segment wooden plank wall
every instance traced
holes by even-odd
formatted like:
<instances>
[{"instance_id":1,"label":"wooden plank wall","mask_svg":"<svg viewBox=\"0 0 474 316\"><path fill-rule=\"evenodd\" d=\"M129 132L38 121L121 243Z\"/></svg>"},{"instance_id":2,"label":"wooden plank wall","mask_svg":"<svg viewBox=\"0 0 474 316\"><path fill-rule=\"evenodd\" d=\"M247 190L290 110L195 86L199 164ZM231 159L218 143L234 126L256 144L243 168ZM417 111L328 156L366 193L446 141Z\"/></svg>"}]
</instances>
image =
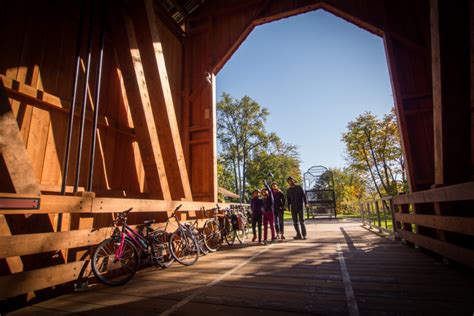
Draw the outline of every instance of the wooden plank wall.
<instances>
[{"instance_id":1,"label":"wooden plank wall","mask_svg":"<svg viewBox=\"0 0 474 316\"><path fill-rule=\"evenodd\" d=\"M74 72L74 57L79 21L79 2L70 2L45 5L41 2L32 3L23 1L8 4L0 32L5 44L10 48L0 51L0 74L19 83L57 97L62 101L63 110L42 105L24 102L19 98L11 99L12 108L17 118L21 131L38 183L49 191L59 192L61 181L61 170L65 147L65 137L67 126L67 110L70 105ZM98 144L95 166L94 191L112 194L119 191L126 191L128 195L137 196L148 191L144 182L143 166L137 146L133 122L130 117L129 106L124 98L120 70L118 70L110 35L106 34L106 38L103 75L103 85L100 106L100 118ZM180 122L181 106L182 43L159 19L157 24L163 46L170 86L178 122ZM91 125L89 119L86 123L84 149L82 156L80 186L85 188L87 180ZM90 93L89 98L93 96L96 77L96 63L98 58L99 24L96 19L94 35L90 81ZM75 124L71 151L71 161L68 174L67 185L73 185L74 177L74 159L77 154L77 144L78 124ZM81 56L86 57L87 25L84 26ZM79 87L83 86L84 64L82 65ZM28 23L18 23L18 16L22 17ZM44 23L44 17L56 22ZM87 106L89 113L92 109L90 101ZM2 192L8 192L8 188L2 188ZM80 117L76 117L74 122L78 123ZM82 102L78 96L78 105ZM86 22L90 18L86 15Z\"/></svg>"}]
</instances>

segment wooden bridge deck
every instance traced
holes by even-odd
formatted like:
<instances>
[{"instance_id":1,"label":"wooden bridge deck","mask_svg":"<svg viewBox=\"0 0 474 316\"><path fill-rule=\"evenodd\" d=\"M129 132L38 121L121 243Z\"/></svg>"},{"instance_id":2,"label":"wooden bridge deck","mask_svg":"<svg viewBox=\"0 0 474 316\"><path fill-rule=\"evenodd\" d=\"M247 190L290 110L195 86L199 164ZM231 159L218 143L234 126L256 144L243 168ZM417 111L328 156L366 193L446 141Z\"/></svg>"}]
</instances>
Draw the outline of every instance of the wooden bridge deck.
<instances>
[{"instance_id":1,"label":"wooden bridge deck","mask_svg":"<svg viewBox=\"0 0 474 316\"><path fill-rule=\"evenodd\" d=\"M472 315L474 311L474 275L472 271L444 265L426 255L365 230L357 221L339 220L314 222L309 223L309 238L304 241L290 241L263 246L249 244L225 249L214 254L202 257L193 267L184 267L176 264L167 270L149 269L140 272L134 279L124 286L114 288L98 286L84 292L59 297L16 311L12 315L47 315L69 313L89 315L109 314L122 315L161 314L194 315L243 315L264 314L281 315L304 314L398 314L441 314ZM293 236L293 228L287 223L287 237Z\"/></svg>"}]
</instances>

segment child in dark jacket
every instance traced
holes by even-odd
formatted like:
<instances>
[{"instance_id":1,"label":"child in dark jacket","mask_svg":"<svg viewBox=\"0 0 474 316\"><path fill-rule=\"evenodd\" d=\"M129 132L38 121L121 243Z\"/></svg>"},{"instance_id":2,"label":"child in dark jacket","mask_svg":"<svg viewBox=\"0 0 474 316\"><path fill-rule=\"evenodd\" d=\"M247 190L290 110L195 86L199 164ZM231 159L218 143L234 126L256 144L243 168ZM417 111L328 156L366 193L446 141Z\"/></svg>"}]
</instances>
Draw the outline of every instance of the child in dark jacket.
<instances>
[{"instance_id":1,"label":"child in dark jacket","mask_svg":"<svg viewBox=\"0 0 474 316\"><path fill-rule=\"evenodd\" d=\"M252 242L255 242L257 237L256 231L257 225L258 227L258 242L261 243L262 221L262 213L264 205L263 201L260 197L260 190L257 189L253 191L252 196L251 202L252 220L252 225L253 237Z\"/></svg>"},{"instance_id":2,"label":"child in dark jacket","mask_svg":"<svg viewBox=\"0 0 474 316\"><path fill-rule=\"evenodd\" d=\"M276 240L275 239L274 216L274 196L272 191L266 181L264 183L266 188L262 191L264 206L263 218L264 224L264 243L266 243L267 239L267 231L268 225L270 226L272 241Z\"/></svg>"},{"instance_id":3,"label":"child in dark jacket","mask_svg":"<svg viewBox=\"0 0 474 316\"><path fill-rule=\"evenodd\" d=\"M277 239L280 238L283 240L285 239L284 234L284 214L285 200L285 196L281 190L279 188L277 183L273 181L272 186L272 190L274 197L274 206L275 224Z\"/></svg>"}]
</instances>

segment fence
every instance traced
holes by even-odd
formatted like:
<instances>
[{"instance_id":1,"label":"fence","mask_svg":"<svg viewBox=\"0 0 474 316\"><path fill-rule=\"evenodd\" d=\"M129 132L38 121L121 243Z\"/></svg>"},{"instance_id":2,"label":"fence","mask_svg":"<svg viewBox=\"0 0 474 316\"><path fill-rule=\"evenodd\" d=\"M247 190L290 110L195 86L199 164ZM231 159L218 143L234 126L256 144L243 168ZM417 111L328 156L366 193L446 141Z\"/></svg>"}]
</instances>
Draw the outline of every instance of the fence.
<instances>
[{"instance_id":1,"label":"fence","mask_svg":"<svg viewBox=\"0 0 474 316\"><path fill-rule=\"evenodd\" d=\"M474 182L460 184L442 187L390 197L359 202L358 206L364 225L392 234L398 239L404 239L409 246L417 246L466 265L474 268Z\"/></svg>"},{"instance_id":2,"label":"fence","mask_svg":"<svg viewBox=\"0 0 474 316\"><path fill-rule=\"evenodd\" d=\"M388 196L383 198L359 202L359 209L362 220L364 225L367 225L371 228L375 228L379 230L379 232L385 232L391 234L395 234L394 212L392 197Z\"/></svg>"},{"instance_id":3,"label":"fence","mask_svg":"<svg viewBox=\"0 0 474 316\"><path fill-rule=\"evenodd\" d=\"M0 300L28 293L28 298L34 297L36 291L64 284L73 285L87 280L91 274L89 260L93 247L112 233L111 224L115 213L132 206L135 210L130 214L129 223L136 228L145 220L153 218L162 223L177 205L183 204L178 214L181 220L204 219L201 208L210 209L216 207L216 203L206 202L172 201L116 198L103 198L87 196L60 196L54 195L26 196L15 194L0 193ZM41 201L36 209L26 208L23 202L19 204L19 198ZM59 218L61 218L61 230L57 229ZM229 204L220 204L220 207L227 207ZM154 224L159 227L165 224Z\"/></svg>"}]
</instances>

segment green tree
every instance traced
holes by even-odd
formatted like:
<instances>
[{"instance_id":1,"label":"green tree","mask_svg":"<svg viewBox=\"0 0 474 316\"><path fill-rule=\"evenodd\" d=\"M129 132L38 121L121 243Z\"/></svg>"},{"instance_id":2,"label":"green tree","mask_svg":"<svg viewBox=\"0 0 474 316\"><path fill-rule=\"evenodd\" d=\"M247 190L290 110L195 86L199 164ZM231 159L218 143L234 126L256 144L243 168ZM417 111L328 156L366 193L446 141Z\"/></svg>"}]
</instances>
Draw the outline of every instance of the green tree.
<instances>
[{"instance_id":1,"label":"green tree","mask_svg":"<svg viewBox=\"0 0 474 316\"><path fill-rule=\"evenodd\" d=\"M265 130L265 123L270 111L262 107L255 101L246 95L240 101L232 97L227 93L223 93L221 99L217 105L217 136L223 153L223 159L230 165L234 175L234 189L239 195L242 202L246 191L249 160L254 150L261 146L265 146L270 139Z\"/></svg>"},{"instance_id":2,"label":"green tree","mask_svg":"<svg viewBox=\"0 0 474 316\"><path fill-rule=\"evenodd\" d=\"M396 116L393 108L390 113L386 114L382 119L379 119L370 112L366 112L358 116L355 120L348 123L347 128L347 132L343 134L342 139L345 143L346 147L347 159L351 168L356 171L366 175L366 177L371 181L367 181L367 185L381 197L388 195L394 195L401 191L406 190L405 164L402 153L399 132L398 132Z\"/></svg>"},{"instance_id":3,"label":"green tree","mask_svg":"<svg viewBox=\"0 0 474 316\"><path fill-rule=\"evenodd\" d=\"M289 175L293 176L297 181L301 181L300 168L300 161L296 146L291 144L285 143L275 134L269 134L269 140L265 145L267 146L262 146L255 150L250 161L248 171L249 169L248 183L251 188L262 188L262 179L268 179L268 175L271 171L273 175L273 180L278 184L281 189L285 191L288 186L286 180Z\"/></svg>"},{"instance_id":4,"label":"green tree","mask_svg":"<svg viewBox=\"0 0 474 316\"><path fill-rule=\"evenodd\" d=\"M344 168L332 168L330 169L333 175L334 183L334 187L336 198L336 206L338 213L345 214L352 213L352 205L367 197L366 189L367 185L363 176L358 172L348 167Z\"/></svg>"},{"instance_id":5,"label":"green tree","mask_svg":"<svg viewBox=\"0 0 474 316\"><path fill-rule=\"evenodd\" d=\"M217 162L218 182L218 186L229 190L232 191L234 190L234 180L232 168L228 161L227 161L220 156L219 155Z\"/></svg>"}]
</instances>

